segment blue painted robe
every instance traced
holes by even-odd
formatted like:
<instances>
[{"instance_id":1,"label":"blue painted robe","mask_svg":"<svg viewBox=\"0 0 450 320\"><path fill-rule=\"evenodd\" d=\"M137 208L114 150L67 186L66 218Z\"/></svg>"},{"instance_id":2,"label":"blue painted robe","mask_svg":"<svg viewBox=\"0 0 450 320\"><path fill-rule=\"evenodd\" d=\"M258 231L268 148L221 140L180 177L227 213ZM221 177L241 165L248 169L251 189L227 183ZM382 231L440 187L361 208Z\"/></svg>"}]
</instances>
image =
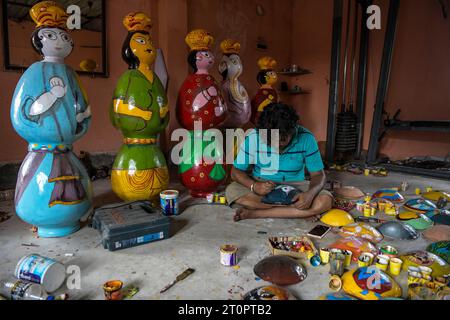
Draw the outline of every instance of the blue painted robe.
<instances>
[{"instance_id":1,"label":"blue painted robe","mask_svg":"<svg viewBox=\"0 0 450 320\"><path fill-rule=\"evenodd\" d=\"M79 83L76 73L67 65L47 62L37 62L28 68L18 83L12 100L11 113L12 124L19 135L29 142L29 152L20 169L16 189L15 201L17 214L26 222L48 230L48 236L60 236L68 231L60 231L56 229L73 226L91 207L91 201L92 195L89 177L84 167L72 151L72 144L86 133L92 118L88 117L78 124L76 115L85 111L88 107L88 103ZM33 103L43 94L51 90L50 78L57 77L62 80L67 89L66 94L62 97L57 99L50 109L39 115L34 116L30 115L30 109Z\"/></svg>"}]
</instances>

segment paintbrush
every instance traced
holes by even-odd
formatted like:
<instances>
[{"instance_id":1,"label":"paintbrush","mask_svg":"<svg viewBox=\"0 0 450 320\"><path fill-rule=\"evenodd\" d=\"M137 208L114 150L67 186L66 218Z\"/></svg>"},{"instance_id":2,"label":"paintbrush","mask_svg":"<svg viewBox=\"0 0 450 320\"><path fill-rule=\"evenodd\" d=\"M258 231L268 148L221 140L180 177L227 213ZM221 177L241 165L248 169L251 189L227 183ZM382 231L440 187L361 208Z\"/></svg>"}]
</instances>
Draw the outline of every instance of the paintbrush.
<instances>
[{"instance_id":1,"label":"paintbrush","mask_svg":"<svg viewBox=\"0 0 450 320\"><path fill-rule=\"evenodd\" d=\"M160 291L160 293L164 293L165 292L175 285L176 283L185 279L190 275L194 273L195 271L194 269L190 268L189 268L182 273L183 274L178 275L174 281L165 287Z\"/></svg>"}]
</instances>

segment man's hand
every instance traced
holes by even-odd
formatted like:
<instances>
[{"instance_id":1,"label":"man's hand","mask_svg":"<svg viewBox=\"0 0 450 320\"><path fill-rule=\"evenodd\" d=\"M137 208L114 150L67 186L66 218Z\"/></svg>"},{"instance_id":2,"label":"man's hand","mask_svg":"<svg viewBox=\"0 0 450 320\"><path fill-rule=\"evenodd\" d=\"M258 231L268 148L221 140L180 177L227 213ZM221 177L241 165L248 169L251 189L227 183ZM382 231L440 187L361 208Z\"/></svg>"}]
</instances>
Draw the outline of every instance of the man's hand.
<instances>
[{"instance_id":1,"label":"man's hand","mask_svg":"<svg viewBox=\"0 0 450 320\"><path fill-rule=\"evenodd\" d=\"M296 201L291 206L296 208L300 210L306 210L311 208L312 203L314 199L314 194L313 194L309 192L299 193L293 200Z\"/></svg>"},{"instance_id":2,"label":"man's hand","mask_svg":"<svg viewBox=\"0 0 450 320\"><path fill-rule=\"evenodd\" d=\"M270 193L275 187L275 183L274 183L270 181L266 181L264 182L255 182L254 185L254 191L257 195L264 196Z\"/></svg>"}]
</instances>

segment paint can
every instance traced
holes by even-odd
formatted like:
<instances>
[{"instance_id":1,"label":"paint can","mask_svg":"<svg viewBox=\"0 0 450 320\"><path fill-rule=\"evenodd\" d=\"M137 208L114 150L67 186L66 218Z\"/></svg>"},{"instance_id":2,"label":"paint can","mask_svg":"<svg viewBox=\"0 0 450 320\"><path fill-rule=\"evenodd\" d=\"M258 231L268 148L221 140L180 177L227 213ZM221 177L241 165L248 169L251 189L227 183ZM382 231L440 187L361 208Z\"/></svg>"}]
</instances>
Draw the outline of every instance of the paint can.
<instances>
[{"instance_id":1,"label":"paint can","mask_svg":"<svg viewBox=\"0 0 450 320\"><path fill-rule=\"evenodd\" d=\"M113 280L106 282L103 286L105 300L122 300L123 298L122 287L123 289L123 282L119 280Z\"/></svg>"},{"instance_id":2,"label":"paint can","mask_svg":"<svg viewBox=\"0 0 450 320\"><path fill-rule=\"evenodd\" d=\"M236 246L232 245L224 245L220 247L220 261L222 265L227 266L236 266L237 264L237 252L238 250Z\"/></svg>"},{"instance_id":3,"label":"paint can","mask_svg":"<svg viewBox=\"0 0 450 320\"><path fill-rule=\"evenodd\" d=\"M344 270L345 256L340 249L332 249L330 255L330 274L333 275L341 276L344 274Z\"/></svg>"},{"instance_id":4,"label":"paint can","mask_svg":"<svg viewBox=\"0 0 450 320\"><path fill-rule=\"evenodd\" d=\"M207 193L206 200L207 198L207 203L212 204L214 201L214 194L212 193L208 194Z\"/></svg>"},{"instance_id":5,"label":"paint can","mask_svg":"<svg viewBox=\"0 0 450 320\"><path fill-rule=\"evenodd\" d=\"M226 197L224 196L220 196L220 204L226 204Z\"/></svg>"},{"instance_id":6,"label":"paint can","mask_svg":"<svg viewBox=\"0 0 450 320\"><path fill-rule=\"evenodd\" d=\"M31 255L24 256L18 263L15 270L15 277L19 279L39 284L43 286L48 293L54 292L61 287L64 282L66 277L66 273L64 265L57 261L37 254L29 254Z\"/></svg>"},{"instance_id":7,"label":"paint can","mask_svg":"<svg viewBox=\"0 0 450 320\"><path fill-rule=\"evenodd\" d=\"M219 203L220 197L218 193L215 193L214 196L214 203Z\"/></svg>"},{"instance_id":8,"label":"paint can","mask_svg":"<svg viewBox=\"0 0 450 320\"><path fill-rule=\"evenodd\" d=\"M177 190L165 190L160 193L160 202L162 211L165 216L169 216L178 215L179 213L179 205L178 201L179 193Z\"/></svg>"},{"instance_id":9,"label":"paint can","mask_svg":"<svg viewBox=\"0 0 450 320\"><path fill-rule=\"evenodd\" d=\"M320 251L320 256L322 264L328 264L330 260L330 250L327 248L321 248Z\"/></svg>"}]
</instances>

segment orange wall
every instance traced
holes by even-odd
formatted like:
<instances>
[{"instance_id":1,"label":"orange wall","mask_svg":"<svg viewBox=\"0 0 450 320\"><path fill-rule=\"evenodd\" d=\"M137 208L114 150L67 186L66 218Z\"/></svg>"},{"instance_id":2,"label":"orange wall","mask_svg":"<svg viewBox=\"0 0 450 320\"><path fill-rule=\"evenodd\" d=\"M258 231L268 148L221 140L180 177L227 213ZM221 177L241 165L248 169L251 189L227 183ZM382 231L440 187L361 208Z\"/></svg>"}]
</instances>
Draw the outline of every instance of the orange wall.
<instances>
[{"instance_id":1,"label":"orange wall","mask_svg":"<svg viewBox=\"0 0 450 320\"><path fill-rule=\"evenodd\" d=\"M314 74L291 79L281 77L280 81L288 81L313 92L309 95L281 98L296 105L304 125L313 131L319 140L326 140L333 0L250 0L246 1L232 0L127 0L126 8L121 0L108 0L107 5L108 46L110 77L93 79L84 75L81 79L89 96L93 112L92 126L85 137L75 144L75 149L93 152L115 152L121 146L121 134L112 127L107 116L109 104L117 79L128 68L121 58L121 47L127 31L122 26L122 17L133 10L146 11L154 21L153 36L157 45L163 49L170 74L168 94L172 117L167 134L178 127L174 112L178 89L188 73L188 68L186 60L188 49L184 42L185 33L194 28L207 28L216 38L215 50L218 61L221 56L218 49L219 42L226 37L236 38L243 43L242 54L244 73L240 78L252 96L256 90L257 59L264 54L272 55L278 60L280 69L291 63L313 70ZM450 119L449 101L450 65L450 19L444 20L437 1L417 0L401 2L397 39L387 105L387 110L393 114L399 106L403 111L401 118L407 120L436 119ZM381 151L394 158L416 155L444 155L450 151L450 136L446 134L393 132L388 135L383 142ZM11 125L9 114L11 98L20 74L15 72L0 72L0 82L2 86L0 101L4 116L0 118L0 134L2 138L0 156L0 161L21 161L26 153L26 143L14 131ZM383 30L371 32L364 148L368 147L373 107L375 100L387 13L387 0L378 0L382 7ZM256 38L262 36L270 46L266 52L256 51ZM264 6L266 14L262 17L256 15L256 3ZM162 137L162 145L166 145L169 134ZM214 75L221 80L215 69Z\"/></svg>"},{"instance_id":2,"label":"orange wall","mask_svg":"<svg viewBox=\"0 0 450 320\"><path fill-rule=\"evenodd\" d=\"M450 90L448 89L450 81L450 19L443 20L441 9L437 1L417 0L413 1L401 1L389 92L386 103L386 109L392 116L398 108L402 108L401 120L450 120ZM333 7L333 0L310 1L306 0L294 0L293 15L298 18L293 20L293 41L292 62L313 70L314 74L298 78L296 83L312 91L312 95L297 97L292 101L298 109L304 125L311 129L319 140L326 140L328 103L331 38ZM394 159L404 158L409 156L422 155L444 156L450 152L450 134L406 132L390 132L382 141L380 152ZM382 30L375 30L370 33L368 78L364 140L364 149L368 148L373 112L373 107L375 103L388 10L388 0L380 0L373 3L380 5L382 12ZM345 33L345 22L342 31Z\"/></svg>"},{"instance_id":3,"label":"orange wall","mask_svg":"<svg viewBox=\"0 0 450 320\"><path fill-rule=\"evenodd\" d=\"M225 1L197 0L188 0L189 29L204 28L211 32L215 39L214 51L216 58L216 66L212 73L219 82L223 78L217 72L217 66L222 56L219 46L221 41L227 38L237 39L241 44L241 52L240 56L244 67L244 72L240 78L251 97L255 94L258 87L256 76L259 71L257 61L261 56L270 55L277 60L279 68L283 68L289 64L291 59L292 3L297 0L229 0ZM268 50L258 50L256 46L258 37L262 37L268 45ZM258 16L256 12L257 3L262 5L265 11L265 16Z\"/></svg>"}]
</instances>

